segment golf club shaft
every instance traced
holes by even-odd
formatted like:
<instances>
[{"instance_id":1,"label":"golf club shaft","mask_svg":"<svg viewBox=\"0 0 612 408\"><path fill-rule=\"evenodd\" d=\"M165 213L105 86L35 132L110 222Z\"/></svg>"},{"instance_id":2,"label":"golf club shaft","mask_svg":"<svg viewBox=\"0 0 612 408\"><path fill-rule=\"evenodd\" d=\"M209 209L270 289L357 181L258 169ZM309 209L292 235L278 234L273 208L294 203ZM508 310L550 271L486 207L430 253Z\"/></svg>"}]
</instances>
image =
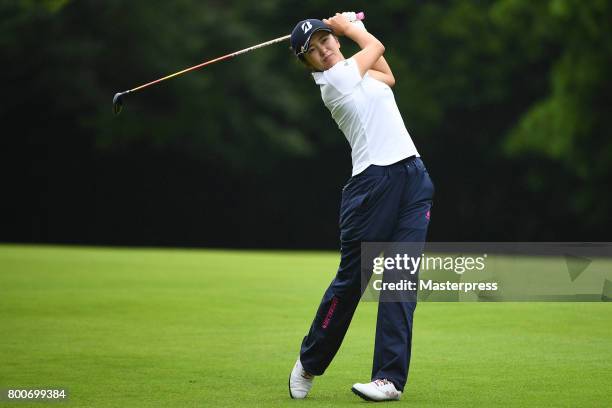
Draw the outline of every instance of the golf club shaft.
<instances>
[{"instance_id":1,"label":"golf club shaft","mask_svg":"<svg viewBox=\"0 0 612 408\"><path fill-rule=\"evenodd\" d=\"M286 35L281 37L237 51L202 63L175 73L168 75L164 77L144 84L121 93L122 95L134 92L172 78L217 62L223 61L254 50L290 39L292 35ZM349 12L351 13L344 13L347 18L351 21L363 20L365 16L363 12L355 13Z\"/></svg>"},{"instance_id":2,"label":"golf club shaft","mask_svg":"<svg viewBox=\"0 0 612 408\"><path fill-rule=\"evenodd\" d=\"M186 73L203 67L211 64L235 57L236 56L273 44L284 41L290 38L290 35L286 35L245 49L222 56L202 63L197 65L172 74L139 86L124 92L125 93L131 93L166 80Z\"/></svg>"}]
</instances>

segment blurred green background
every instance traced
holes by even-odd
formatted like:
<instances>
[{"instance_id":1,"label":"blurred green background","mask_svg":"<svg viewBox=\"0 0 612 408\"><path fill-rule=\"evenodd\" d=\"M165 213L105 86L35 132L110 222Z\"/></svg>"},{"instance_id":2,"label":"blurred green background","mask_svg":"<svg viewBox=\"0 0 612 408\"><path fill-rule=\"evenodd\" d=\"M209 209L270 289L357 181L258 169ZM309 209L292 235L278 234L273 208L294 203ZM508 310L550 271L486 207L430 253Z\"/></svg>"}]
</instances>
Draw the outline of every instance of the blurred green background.
<instances>
[{"instance_id":1,"label":"blurred green background","mask_svg":"<svg viewBox=\"0 0 612 408\"><path fill-rule=\"evenodd\" d=\"M131 1L14 1L0 2L0 56L3 78L0 118L2 125L0 160L3 172L1 241L133 245L337 248L337 217L341 187L350 175L350 148L320 100L319 91L306 70L292 56L287 43L268 47L172 80L127 98L125 111L117 118L111 114L112 95L200 62L289 33L297 21L307 17L323 18L341 10L365 10L367 28L386 44L386 55L398 82L393 90L406 124L429 170L437 189L429 238L436 241L609 241L612 173L612 79L612 2L604 0L397 1L282 1L233 2L180 0L169 2ZM347 57L354 49L345 38L343 48Z\"/></svg>"}]
</instances>

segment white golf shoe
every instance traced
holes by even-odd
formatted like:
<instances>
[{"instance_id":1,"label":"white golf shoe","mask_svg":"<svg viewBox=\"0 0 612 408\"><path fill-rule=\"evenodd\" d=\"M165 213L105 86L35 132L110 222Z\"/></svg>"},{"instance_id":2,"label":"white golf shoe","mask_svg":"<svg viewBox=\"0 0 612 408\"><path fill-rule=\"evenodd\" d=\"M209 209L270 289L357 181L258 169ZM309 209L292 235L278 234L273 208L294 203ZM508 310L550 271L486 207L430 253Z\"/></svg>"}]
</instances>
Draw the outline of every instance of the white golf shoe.
<instances>
[{"instance_id":1,"label":"white golf shoe","mask_svg":"<svg viewBox=\"0 0 612 408\"><path fill-rule=\"evenodd\" d=\"M300 359L298 358L292 371L289 378L289 394L292 399L301 399L305 398L312 387L314 378L314 375L307 373L301 363Z\"/></svg>"},{"instance_id":2,"label":"white golf shoe","mask_svg":"<svg viewBox=\"0 0 612 408\"><path fill-rule=\"evenodd\" d=\"M378 379L366 384L358 383L354 384L351 390L357 395L367 401L384 401L399 400L401 396L402 392L396 389L393 383L385 379Z\"/></svg>"}]
</instances>

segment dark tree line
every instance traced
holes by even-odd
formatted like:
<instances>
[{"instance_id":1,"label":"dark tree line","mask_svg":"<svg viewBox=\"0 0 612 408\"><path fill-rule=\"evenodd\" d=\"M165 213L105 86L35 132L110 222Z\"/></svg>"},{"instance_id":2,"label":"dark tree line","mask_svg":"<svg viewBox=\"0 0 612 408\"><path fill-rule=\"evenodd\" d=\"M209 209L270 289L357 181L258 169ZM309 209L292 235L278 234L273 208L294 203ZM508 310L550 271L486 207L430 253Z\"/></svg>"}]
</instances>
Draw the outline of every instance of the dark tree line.
<instances>
[{"instance_id":1,"label":"dark tree line","mask_svg":"<svg viewBox=\"0 0 612 408\"><path fill-rule=\"evenodd\" d=\"M179 0L171 2L46 0L0 3L0 34L3 89L0 117L3 128L0 155L3 172L1 241L104 244L263 247L338 247L337 219L341 188L350 174L350 154L346 141L331 119L310 76L291 55L287 44L268 47L129 96L122 116L111 115L111 95L191 65L289 33L296 21L306 17L324 17L339 9L365 9L367 28L384 42L397 82L394 92L408 128L437 185L430 236L435 241L610 241L612 194L612 79L612 3L604 0L512 0L468 1L288 2L284 1L234 2ZM356 48L344 39L342 48L347 56Z\"/></svg>"}]
</instances>

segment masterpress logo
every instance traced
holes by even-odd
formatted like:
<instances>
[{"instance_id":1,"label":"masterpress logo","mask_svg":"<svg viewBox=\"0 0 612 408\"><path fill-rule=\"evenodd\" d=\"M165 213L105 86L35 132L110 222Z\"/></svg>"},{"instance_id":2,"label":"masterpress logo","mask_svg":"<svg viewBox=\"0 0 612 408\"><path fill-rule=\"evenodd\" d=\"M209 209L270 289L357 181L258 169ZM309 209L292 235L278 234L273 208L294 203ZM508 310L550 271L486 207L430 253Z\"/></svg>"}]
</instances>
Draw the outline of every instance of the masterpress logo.
<instances>
[{"instance_id":1,"label":"masterpress logo","mask_svg":"<svg viewBox=\"0 0 612 408\"><path fill-rule=\"evenodd\" d=\"M406 301L612 301L612 244L608 243L455 243L369 242L362 244L361 273L362 301Z\"/></svg>"}]
</instances>

